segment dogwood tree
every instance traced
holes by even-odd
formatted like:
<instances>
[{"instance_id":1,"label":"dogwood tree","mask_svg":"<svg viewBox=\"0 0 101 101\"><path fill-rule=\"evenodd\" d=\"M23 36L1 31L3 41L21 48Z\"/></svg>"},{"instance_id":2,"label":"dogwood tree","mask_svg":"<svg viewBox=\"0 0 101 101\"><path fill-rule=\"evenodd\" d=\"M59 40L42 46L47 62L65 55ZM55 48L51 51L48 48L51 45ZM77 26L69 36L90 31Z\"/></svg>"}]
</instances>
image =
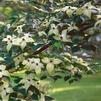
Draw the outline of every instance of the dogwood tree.
<instances>
[{"instance_id":1,"label":"dogwood tree","mask_svg":"<svg viewBox=\"0 0 101 101\"><path fill-rule=\"evenodd\" d=\"M1 101L52 101L55 99L50 96L48 90L50 81L55 81L58 79L62 78L70 83L80 80L82 76L82 74L91 71L89 64L82 59L72 55L72 53L80 44L84 42L86 38L93 34L97 31L99 34L100 30L99 28L101 24L100 18L101 10L99 4L101 3L94 0L56 0L0 0L0 97Z\"/></svg>"}]
</instances>

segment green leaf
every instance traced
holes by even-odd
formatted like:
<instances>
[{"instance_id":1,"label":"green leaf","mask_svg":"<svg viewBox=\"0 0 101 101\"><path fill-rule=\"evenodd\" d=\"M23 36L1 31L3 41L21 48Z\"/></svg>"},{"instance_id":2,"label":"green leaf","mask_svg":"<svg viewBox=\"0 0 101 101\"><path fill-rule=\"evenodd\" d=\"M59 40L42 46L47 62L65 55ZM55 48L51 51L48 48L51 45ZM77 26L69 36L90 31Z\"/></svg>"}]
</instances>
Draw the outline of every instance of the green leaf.
<instances>
[{"instance_id":1,"label":"green leaf","mask_svg":"<svg viewBox=\"0 0 101 101\"><path fill-rule=\"evenodd\" d=\"M54 46L59 49L60 48L62 47L62 43L59 41L57 42L56 43L55 41Z\"/></svg>"}]
</instances>

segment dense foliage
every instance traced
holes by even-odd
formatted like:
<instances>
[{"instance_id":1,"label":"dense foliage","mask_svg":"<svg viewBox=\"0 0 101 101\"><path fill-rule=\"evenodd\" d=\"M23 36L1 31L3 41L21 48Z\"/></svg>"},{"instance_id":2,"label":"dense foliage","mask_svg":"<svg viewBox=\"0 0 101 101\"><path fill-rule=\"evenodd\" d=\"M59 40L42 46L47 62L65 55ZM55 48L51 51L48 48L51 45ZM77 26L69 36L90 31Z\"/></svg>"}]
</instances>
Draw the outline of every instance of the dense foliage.
<instances>
[{"instance_id":1,"label":"dense foliage","mask_svg":"<svg viewBox=\"0 0 101 101\"><path fill-rule=\"evenodd\" d=\"M0 57L0 97L1 101L50 101L55 100L50 97L48 92L49 86L49 81L53 80L54 82L58 79L62 78L70 83L77 81L81 79L83 73L91 72L91 70L88 63L83 60L83 59L73 55L72 53L82 48L86 49L85 48L86 43L89 37L93 35L101 33L100 27L101 29L101 15L100 1L86 0L0 0ZM93 47L92 45L86 47L88 48ZM94 48L95 50L95 45Z\"/></svg>"}]
</instances>

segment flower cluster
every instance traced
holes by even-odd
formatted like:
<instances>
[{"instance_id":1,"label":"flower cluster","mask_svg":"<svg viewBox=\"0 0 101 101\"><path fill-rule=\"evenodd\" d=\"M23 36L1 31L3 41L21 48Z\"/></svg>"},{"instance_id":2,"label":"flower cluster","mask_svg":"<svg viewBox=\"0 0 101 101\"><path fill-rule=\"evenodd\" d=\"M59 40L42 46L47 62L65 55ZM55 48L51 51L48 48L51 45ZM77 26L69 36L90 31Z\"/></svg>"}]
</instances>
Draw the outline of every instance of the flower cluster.
<instances>
[{"instance_id":1,"label":"flower cluster","mask_svg":"<svg viewBox=\"0 0 101 101\"><path fill-rule=\"evenodd\" d=\"M6 66L4 65L0 65L0 78L2 78L4 76L9 76L9 72L6 70Z\"/></svg>"},{"instance_id":2,"label":"flower cluster","mask_svg":"<svg viewBox=\"0 0 101 101\"><path fill-rule=\"evenodd\" d=\"M93 6L94 2L90 0L92 2L87 2L89 0L5 0L0 0L0 4L3 1L3 5L0 9L0 66L0 100L5 101L54 101L48 94L47 90L50 83L46 81L55 81L62 78L66 81L68 80L69 82L74 81L78 81L82 77L81 73L87 71L91 70L88 63L87 63L82 59L75 56L74 57L72 53L79 50L84 50L80 48L82 48L84 43L88 40L89 36L90 36L96 32L100 32L95 28L98 26L100 27L101 20L97 21L101 17L100 12L101 14L101 8L98 6ZM1 21L1 16L2 12L5 17L3 21ZM4 6L6 2L8 7Z\"/></svg>"},{"instance_id":3,"label":"flower cluster","mask_svg":"<svg viewBox=\"0 0 101 101\"><path fill-rule=\"evenodd\" d=\"M7 83L5 83L1 86L0 87L0 94L2 98L4 101L8 101L9 97L10 94L13 93L13 90L11 86L6 82Z\"/></svg>"},{"instance_id":4,"label":"flower cluster","mask_svg":"<svg viewBox=\"0 0 101 101\"><path fill-rule=\"evenodd\" d=\"M20 46L22 50L26 47L27 43L33 43L34 41L30 34L24 34L24 36L20 37L13 36L9 35L6 35L8 36L1 41L3 41L7 43L7 51L11 51L10 50L13 45L18 46Z\"/></svg>"},{"instance_id":5,"label":"flower cluster","mask_svg":"<svg viewBox=\"0 0 101 101\"><path fill-rule=\"evenodd\" d=\"M60 64L62 62L60 59L57 59L57 58L48 58L48 57L45 57L42 59L42 62L41 61L39 58L29 58L30 59L24 60L22 64L24 65L24 68L27 68L28 70L35 70L35 72L36 74L40 74L43 67L44 68L44 64L46 65L46 69L47 69L48 73L51 73L54 70L54 66ZM43 63L45 63L43 64ZM43 63L42 62L43 62Z\"/></svg>"}]
</instances>

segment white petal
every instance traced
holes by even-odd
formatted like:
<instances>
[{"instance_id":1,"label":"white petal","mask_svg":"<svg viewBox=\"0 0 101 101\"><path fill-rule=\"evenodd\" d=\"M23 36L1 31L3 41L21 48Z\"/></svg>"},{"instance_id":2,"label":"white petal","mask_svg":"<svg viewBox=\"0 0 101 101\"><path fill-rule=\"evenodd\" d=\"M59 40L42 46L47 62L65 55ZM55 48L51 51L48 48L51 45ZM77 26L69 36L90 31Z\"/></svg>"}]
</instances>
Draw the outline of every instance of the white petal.
<instances>
[{"instance_id":1,"label":"white petal","mask_svg":"<svg viewBox=\"0 0 101 101\"><path fill-rule=\"evenodd\" d=\"M71 17L73 13L73 10L72 9L68 9L66 12L69 17Z\"/></svg>"},{"instance_id":2,"label":"white petal","mask_svg":"<svg viewBox=\"0 0 101 101\"><path fill-rule=\"evenodd\" d=\"M3 41L7 42L8 40L9 39L5 38L1 41Z\"/></svg>"},{"instance_id":3,"label":"white petal","mask_svg":"<svg viewBox=\"0 0 101 101\"><path fill-rule=\"evenodd\" d=\"M9 95L6 95L6 91L5 94L3 94L5 93L1 94L1 96L3 100L1 101L9 101Z\"/></svg>"},{"instance_id":4,"label":"white petal","mask_svg":"<svg viewBox=\"0 0 101 101\"><path fill-rule=\"evenodd\" d=\"M9 87L6 89L7 93L12 93L13 91L13 89Z\"/></svg>"},{"instance_id":5,"label":"white petal","mask_svg":"<svg viewBox=\"0 0 101 101\"><path fill-rule=\"evenodd\" d=\"M82 8L78 8L76 11L77 16L78 15L81 15L83 13L83 9Z\"/></svg>"},{"instance_id":6,"label":"white petal","mask_svg":"<svg viewBox=\"0 0 101 101\"><path fill-rule=\"evenodd\" d=\"M3 85L3 89L6 88L6 90L9 86L8 82L5 82Z\"/></svg>"},{"instance_id":7,"label":"white petal","mask_svg":"<svg viewBox=\"0 0 101 101\"><path fill-rule=\"evenodd\" d=\"M40 63L40 59L39 58L35 58L34 61L36 63Z\"/></svg>"},{"instance_id":8,"label":"white petal","mask_svg":"<svg viewBox=\"0 0 101 101\"><path fill-rule=\"evenodd\" d=\"M55 27L55 24L51 24L51 28L48 33L49 33L49 35L53 34L57 34L55 35L59 34L59 31L56 25Z\"/></svg>"},{"instance_id":9,"label":"white petal","mask_svg":"<svg viewBox=\"0 0 101 101\"><path fill-rule=\"evenodd\" d=\"M24 65L25 65L29 62L26 60L25 60L21 63Z\"/></svg>"},{"instance_id":10,"label":"white petal","mask_svg":"<svg viewBox=\"0 0 101 101\"><path fill-rule=\"evenodd\" d=\"M61 37L62 35L62 39L64 42L68 41L67 36L67 30L63 30L62 33Z\"/></svg>"},{"instance_id":11,"label":"white petal","mask_svg":"<svg viewBox=\"0 0 101 101\"><path fill-rule=\"evenodd\" d=\"M25 37L26 42L33 42L35 41L31 38L27 37L26 39Z\"/></svg>"},{"instance_id":12,"label":"white petal","mask_svg":"<svg viewBox=\"0 0 101 101\"><path fill-rule=\"evenodd\" d=\"M42 60L42 62L47 64L48 63L50 62L50 59L46 57L45 56Z\"/></svg>"},{"instance_id":13,"label":"white petal","mask_svg":"<svg viewBox=\"0 0 101 101\"><path fill-rule=\"evenodd\" d=\"M3 76L1 72L0 73L0 78L2 78L2 76Z\"/></svg>"},{"instance_id":14,"label":"white petal","mask_svg":"<svg viewBox=\"0 0 101 101\"><path fill-rule=\"evenodd\" d=\"M12 42L13 45L20 46L20 44L22 40L19 38L15 38L17 39L13 39Z\"/></svg>"},{"instance_id":15,"label":"white petal","mask_svg":"<svg viewBox=\"0 0 101 101\"><path fill-rule=\"evenodd\" d=\"M37 66L35 69L35 72L38 76L41 72L41 68Z\"/></svg>"},{"instance_id":16,"label":"white petal","mask_svg":"<svg viewBox=\"0 0 101 101\"><path fill-rule=\"evenodd\" d=\"M7 35L7 38L11 39L12 38L11 35Z\"/></svg>"},{"instance_id":17,"label":"white petal","mask_svg":"<svg viewBox=\"0 0 101 101\"><path fill-rule=\"evenodd\" d=\"M6 48L7 48L8 53L9 52L12 46L12 43L9 43Z\"/></svg>"},{"instance_id":18,"label":"white petal","mask_svg":"<svg viewBox=\"0 0 101 101\"><path fill-rule=\"evenodd\" d=\"M43 64L41 63L39 63L39 67L42 68L43 68Z\"/></svg>"},{"instance_id":19,"label":"white petal","mask_svg":"<svg viewBox=\"0 0 101 101\"><path fill-rule=\"evenodd\" d=\"M51 74L52 73L54 69L54 65L52 63L48 63L46 66L48 73Z\"/></svg>"},{"instance_id":20,"label":"white petal","mask_svg":"<svg viewBox=\"0 0 101 101\"><path fill-rule=\"evenodd\" d=\"M0 65L0 70L2 70L2 71L6 69L6 66L4 65Z\"/></svg>"},{"instance_id":21,"label":"white petal","mask_svg":"<svg viewBox=\"0 0 101 101\"><path fill-rule=\"evenodd\" d=\"M54 59L53 62L53 64L60 64L62 61L59 59Z\"/></svg>"},{"instance_id":22,"label":"white petal","mask_svg":"<svg viewBox=\"0 0 101 101\"><path fill-rule=\"evenodd\" d=\"M2 71L2 74L5 76L9 76L9 72L7 70L3 70L5 71Z\"/></svg>"},{"instance_id":23,"label":"white petal","mask_svg":"<svg viewBox=\"0 0 101 101\"><path fill-rule=\"evenodd\" d=\"M27 43L24 41L22 42L21 42L20 46L22 50L26 47Z\"/></svg>"},{"instance_id":24,"label":"white petal","mask_svg":"<svg viewBox=\"0 0 101 101\"><path fill-rule=\"evenodd\" d=\"M91 10L88 9L84 11L83 14L90 18L91 18Z\"/></svg>"}]
</instances>

